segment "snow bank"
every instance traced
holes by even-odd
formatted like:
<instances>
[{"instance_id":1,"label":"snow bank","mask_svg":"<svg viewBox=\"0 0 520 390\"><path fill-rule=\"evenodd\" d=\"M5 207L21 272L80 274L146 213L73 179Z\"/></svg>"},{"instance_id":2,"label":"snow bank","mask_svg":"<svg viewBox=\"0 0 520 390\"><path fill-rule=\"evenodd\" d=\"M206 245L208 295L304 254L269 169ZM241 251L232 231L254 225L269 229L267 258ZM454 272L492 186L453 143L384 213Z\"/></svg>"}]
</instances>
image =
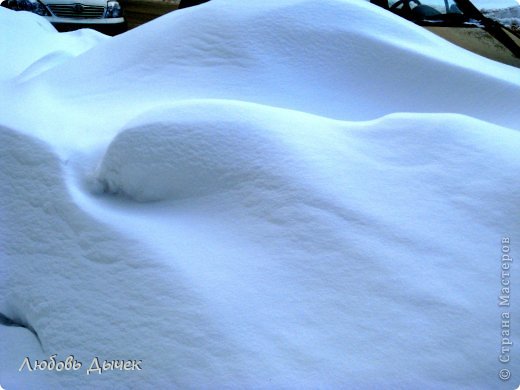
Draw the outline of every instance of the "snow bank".
<instances>
[{"instance_id":1,"label":"snow bank","mask_svg":"<svg viewBox=\"0 0 520 390\"><path fill-rule=\"evenodd\" d=\"M277 175L282 175L288 155L287 145L282 137L289 131L299 129L305 122L300 118L288 128L285 122L287 114L283 111L246 103L217 101L185 103L147 113L132 123L114 139L103 159L98 178L107 192L126 195L140 201L149 201L198 197L235 189L248 182L262 183L274 185ZM200 112L207 112L204 117L200 118ZM274 129L270 123L275 123Z\"/></svg>"},{"instance_id":2,"label":"snow bank","mask_svg":"<svg viewBox=\"0 0 520 390\"><path fill-rule=\"evenodd\" d=\"M342 122L295 112L234 102L217 101L185 104L149 113L124 130L109 146L98 176L110 191L141 201L172 199L173 203L127 208L121 215L132 209L141 217L125 221L127 231L148 242L189 279L217 313L220 327L233 329L230 338L236 345L248 345L253 339L274 364L262 368L277 386L305 387L325 383L331 386L370 386L453 388L496 385L493 330L496 326L495 263L485 260L493 257L496 242L488 237L500 237L502 231L518 231L513 199L518 196L513 183L520 162L517 155L520 139L517 132L461 116L441 115L396 115L369 122ZM412 375L396 380L394 372L408 369L408 355L427 349L428 355ZM376 378L366 381L381 353L391 364L380 362ZM265 378L246 377L248 386L264 384ZM319 361L331 370L324 379ZM294 350L306 358L295 363ZM480 335L476 339L467 334L470 328ZM375 344L378 352L363 346Z\"/></svg>"},{"instance_id":3,"label":"snow bank","mask_svg":"<svg viewBox=\"0 0 520 390\"><path fill-rule=\"evenodd\" d=\"M516 68L502 66L456 47L420 27L365 2L329 0L317 4L313 1L264 2L257 4L220 0L166 15L153 22L96 46L81 56L54 68L23 87L25 91L19 99L32 94L35 100L43 90L47 94L43 108L33 107L31 116L6 116L6 125L17 128L38 129L41 123L48 120L48 112L58 106L76 120L73 125L66 116L57 128L37 133L38 137L67 145L104 145L133 117L157 106L180 100L206 98L244 101L296 110L343 120L366 120L396 112L447 112L460 113L517 129L517 105L520 76ZM11 95L2 111L16 110L23 104ZM86 131L77 131L78 125Z\"/></svg>"},{"instance_id":4,"label":"snow bank","mask_svg":"<svg viewBox=\"0 0 520 390\"><path fill-rule=\"evenodd\" d=\"M146 295L156 298L161 294L159 285L154 281L154 291L146 287L150 264L138 262L131 253L140 253L133 244L88 216L70 199L64 180L64 175L59 159L42 143L4 127L0 131L2 164L0 189L3 199L0 215L2 257L1 312L21 325L32 328L38 336L38 343L20 342L31 334L24 328L2 328L2 351L17 351L12 355L0 354L1 384L7 388L25 388L27 380L38 383L38 388L74 387L78 379L69 373L57 373L42 379L43 373L30 373L26 370L23 377L18 372L24 357L29 355L33 360L48 358L53 352L63 359L71 354L81 359L109 353L138 357L149 342L142 337L158 306L146 307ZM143 307L135 307L133 294L137 295ZM89 384L97 383L94 377ZM149 373L140 376L144 380Z\"/></svg>"},{"instance_id":5,"label":"snow bank","mask_svg":"<svg viewBox=\"0 0 520 390\"><path fill-rule=\"evenodd\" d=\"M73 32L58 34L53 26L44 18L29 12L16 12L0 6L0 17L2 22L0 40L4 60L0 62L0 80L9 80L27 70L24 79L36 75L82 53L108 38L96 31L84 29Z\"/></svg>"},{"instance_id":6,"label":"snow bank","mask_svg":"<svg viewBox=\"0 0 520 390\"><path fill-rule=\"evenodd\" d=\"M0 385L10 388L362 388L509 388L498 379L500 258L500 239L505 235L518 242L518 190L515 177L520 165L517 104L520 93L519 70L472 55L377 7L355 0L238 2L217 0L176 12L112 39L87 32L61 36L35 16L0 10L1 38L9 20L17 61L0 60L7 73L0 83L0 279L0 315L19 326L1 326ZM78 372L17 372L25 355L38 360L56 353L61 360L71 354L86 365ZM142 360L142 371L85 375L93 357ZM28 32L40 44L21 38L14 17ZM514 374L520 368L515 360L508 366ZM512 323L520 322L519 313L512 310Z\"/></svg>"}]
</instances>

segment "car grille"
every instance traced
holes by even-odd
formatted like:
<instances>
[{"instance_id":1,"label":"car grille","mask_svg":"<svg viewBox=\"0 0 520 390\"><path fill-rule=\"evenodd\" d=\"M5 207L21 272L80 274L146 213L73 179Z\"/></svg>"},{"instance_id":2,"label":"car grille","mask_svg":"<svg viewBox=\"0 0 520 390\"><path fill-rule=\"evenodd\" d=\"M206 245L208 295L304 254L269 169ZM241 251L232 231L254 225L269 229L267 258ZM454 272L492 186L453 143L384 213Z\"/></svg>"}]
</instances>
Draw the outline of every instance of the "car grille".
<instances>
[{"instance_id":1,"label":"car grille","mask_svg":"<svg viewBox=\"0 0 520 390\"><path fill-rule=\"evenodd\" d=\"M50 10L54 15L58 17L69 18L103 18L105 9L103 6L94 6L79 4L53 4L48 6Z\"/></svg>"}]
</instances>

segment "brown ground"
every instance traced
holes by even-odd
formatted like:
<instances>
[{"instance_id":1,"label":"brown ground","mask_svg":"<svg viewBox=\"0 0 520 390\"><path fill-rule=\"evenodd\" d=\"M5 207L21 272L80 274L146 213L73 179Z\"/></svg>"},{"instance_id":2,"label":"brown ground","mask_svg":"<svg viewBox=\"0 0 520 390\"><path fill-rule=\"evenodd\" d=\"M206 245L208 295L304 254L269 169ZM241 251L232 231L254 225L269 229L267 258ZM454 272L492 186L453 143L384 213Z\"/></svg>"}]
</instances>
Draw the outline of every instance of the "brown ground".
<instances>
[{"instance_id":1,"label":"brown ground","mask_svg":"<svg viewBox=\"0 0 520 390\"><path fill-rule=\"evenodd\" d=\"M128 22L128 28L131 29L167 13L177 9L179 1L168 1L146 0L127 0L124 2L125 6L125 15Z\"/></svg>"}]
</instances>

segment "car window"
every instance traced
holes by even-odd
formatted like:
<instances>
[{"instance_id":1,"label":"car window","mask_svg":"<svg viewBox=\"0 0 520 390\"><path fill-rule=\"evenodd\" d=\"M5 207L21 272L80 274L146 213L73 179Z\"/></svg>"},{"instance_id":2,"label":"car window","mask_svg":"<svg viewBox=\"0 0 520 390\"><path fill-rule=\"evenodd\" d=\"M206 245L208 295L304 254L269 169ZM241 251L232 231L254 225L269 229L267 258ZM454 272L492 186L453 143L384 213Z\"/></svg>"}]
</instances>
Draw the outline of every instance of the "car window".
<instances>
[{"instance_id":1,"label":"car window","mask_svg":"<svg viewBox=\"0 0 520 390\"><path fill-rule=\"evenodd\" d=\"M472 3L479 9L500 9L514 7L518 7L520 6L520 2L513 0L472 0Z\"/></svg>"},{"instance_id":2,"label":"car window","mask_svg":"<svg viewBox=\"0 0 520 390\"><path fill-rule=\"evenodd\" d=\"M411 10L418 6L427 7L431 8L431 12L436 12L440 14L455 13L460 13L460 11L456 5L454 0L406 0L405 3L409 3ZM390 8L394 7L398 9L403 2L402 0L389 0L389 4Z\"/></svg>"},{"instance_id":3,"label":"car window","mask_svg":"<svg viewBox=\"0 0 520 390\"><path fill-rule=\"evenodd\" d=\"M457 7L454 0L446 0L448 1L440 0L406 0L405 2L409 4L412 9L419 5L424 5L432 8L443 14L457 11ZM477 9L484 9L488 10L509 8L514 7L520 7L520 0L471 0L471 1ZM396 6L396 8L400 8L403 1L397 0L389 0L388 3L389 7Z\"/></svg>"}]
</instances>

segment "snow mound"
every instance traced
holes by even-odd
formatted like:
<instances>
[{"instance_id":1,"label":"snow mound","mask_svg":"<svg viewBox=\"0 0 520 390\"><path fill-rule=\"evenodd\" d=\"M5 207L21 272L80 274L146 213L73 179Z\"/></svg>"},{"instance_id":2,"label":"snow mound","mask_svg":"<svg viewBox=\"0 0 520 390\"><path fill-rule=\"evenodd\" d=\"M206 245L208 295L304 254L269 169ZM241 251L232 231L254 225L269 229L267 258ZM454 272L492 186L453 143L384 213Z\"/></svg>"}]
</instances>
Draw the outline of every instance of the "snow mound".
<instances>
[{"instance_id":1,"label":"snow mound","mask_svg":"<svg viewBox=\"0 0 520 390\"><path fill-rule=\"evenodd\" d=\"M476 173L482 171L490 158L496 159L504 153L515 161L513 150L509 147L517 141L515 132L462 116L448 115L409 115L393 116L370 122L344 122L282 109L241 102L203 100L180 103L170 107L162 107L145 114L133 121L111 142L99 168L97 177L107 192L125 195L138 201L151 201L199 196L234 190L247 183L290 183L292 174L297 171L301 177L315 177L314 173L307 173L302 156L314 156L313 163L341 156L341 162L328 167L342 166L342 173L349 172L358 157L379 161L385 165L413 164L418 170L426 167L430 174L435 165L452 164L451 168L440 166L439 172L457 170ZM473 160L465 166L456 167L456 162L477 157L480 162ZM333 181L342 181L341 175L336 171ZM483 152L481 144L493 149ZM319 181L320 186L328 186L325 180ZM206 113L201 119L200 112Z\"/></svg>"},{"instance_id":2,"label":"snow mound","mask_svg":"<svg viewBox=\"0 0 520 390\"><path fill-rule=\"evenodd\" d=\"M177 12L111 39L86 31L61 36L35 15L0 10L0 40L12 55L1 58L0 102L0 337L0 384L9 388L414 388L507 388L498 381L500 239L505 235L518 242L520 143L518 113L520 78L518 70L465 52L421 28L366 2L352 0L243 2L216 0ZM62 360L71 353L87 366L80 373L18 372L22 356L41 359L57 353ZM96 355L101 359L134 359L143 361L143 371L85 375L89 364ZM519 311L511 312L511 323L520 323ZM520 366L511 360L512 372Z\"/></svg>"},{"instance_id":3,"label":"snow mound","mask_svg":"<svg viewBox=\"0 0 520 390\"><path fill-rule=\"evenodd\" d=\"M303 153L328 159L334 151L347 152L341 164L332 166L343 166L341 172L348 173L357 156L378 160L391 156L381 164L414 164L419 168L427 166L429 171L437 164L443 164L475 156L481 161L472 161L465 166L439 167L440 171L453 173L453 169L478 173L492 156L506 152L512 140L516 140L514 132L461 116L433 115L390 117L371 122L341 122L293 111L241 102L198 100L152 110L131 122L110 144L97 172L97 178L105 192L125 195L139 201L152 201L196 197L238 189L248 183L261 184L290 183L292 174L297 171L301 177L315 177L315 173L307 173L302 158ZM480 156L479 143L496 148ZM337 171L332 182L342 179ZM320 181L320 186L329 186L325 181ZM355 150L356 145L364 151ZM315 156L313 162L321 160ZM206 113L202 118L200 112Z\"/></svg>"},{"instance_id":4,"label":"snow mound","mask_svg":"<svg viewBox=\"0 0 520 390\"><path fill-rule=\"evenodd\" d=\"M0 80L8 80L18 75L28 68L32 66L32 76L68 60L70 56L76 56L95 46L100 42L106 40L106 36L95 31L85 29L67 33L58 34L55 28L45 19L35 14L28 12L16 12L0 6L1 31L0 36L0 47L2 47L3 54L8 60L0 61ZM39 70L35 71L37 65Z\"/></svg>"},{"instance_id":5,"label":"snow mound","mask_svg":"<svg viewBox=\"0 0 520 390\"><path fill-rule=\"evenodd\" d=\"M496 383L493 358L496 298L491 292L496 284L496 263L485 260L495 253L496 242L488 237L500 237L503 231L518 232L515 174L520 167L518 132L460 115L436 114L397 114L367 122L345 122L283 109L229 101L193 101L160 108L138 118L116 137L105 153L97 178L111 191L139 201L163 201L133 208L135 220L119 211L108 219L124 216L125 231L136 231L143 242L152 242L160 256L179 269L218 314L217 327L232 327L231 343L245 346L252 339L273 363L262 367L277 385L311 386L323 382L335 388L347 384L364 388L383 384L395 387L458 388L465 385L492 386ZM397 380L392 373L408 368L407 356L418 350L429 350L428 357L415 357L414 374ZM377 378L365 380L373 368L374 351L361 346L375 342L388 363L377 365ZM264 383L264 379L247 376L249 359L240 367L249 385ZM321 377L318 360L338 374ZM294 350L306 357L303 361L293 362ZM476 329L479 338L467 337L467 328ZM267 346L273 336L281 341L271 348ZM339 359L333 358L341 351L353 351ZM458 362L462 354L467 365ZM370 302L361 303L368 293ZM281 365L285 370L273 373Z\"/></svg>"},{"instance_id":6,"label":"snow mound","mask_svg":"<svg viewBox=\"0 0 520 390\"><path fill-rule=\"evenodd\" d=\"M193 351L190 346L200 331L213 333L205 323L203 311L192 313L199 303L197 297L181 287L184 282L163 265L156 262L151 253L141 250L135 241L126 237L83 211L69 193L64 167L50 146L7 128L0 127L0 153L2 164L0 175L0 192L4 200L0 206L0 245L2 249L0 275L0 313L21 326L0 326L2 349L0 353L0 377L2 386L8 389L31 388L47 389L107 387L106 375L85 375L94 356L102 359L145 359L147 366L145 371L133 373L131 381L137 381L144 386L151 383L175 383L176 369L166 369L164 359L167 355L182 367L182 360L204 362L203 351ZM71 354L84 365L79 372L31 372L26 368L19 372L23 360L27 355L32 361L46 359L53 354L58 354L57 360L63 360ZM129 385L128 372L111 372L109 382ZM195 330L189 328L200 320ZM165 278L157 278L157 271Z\"/></svg>"},{"instance_id":7,"label":"snow mound","mask_svg":"<svg viewBox=\"0 0 520 390\"><path fill-rule=\"evenodd\" d=\"M30 84L24 85L28 94L46 91L45 108L6 124L13 128L38 129L38 124L47 120L49 110L60 105L79 124L65 123L35 135L55 143L58 138L64 147L91 144L105 145L134 116L173 101L205 98L242 101L306 112L341 120L367 120L396 112L450 112L463 114L509 127L518 128L516 101L520 98L520 75L516 69L494 63L450 44L422 28L366 2L330 0L319 2L304 0L283 2L269 1L256 4L223 0L215 0L201 6L175 12L98 45L82 55L44 73ZM16 110L22 103L14 95L0 111Z\"/></svg>"},{"instance_id":8,"label":"snow mound","mask_svg":"<svg viewBox=\"0 0 520 390\"><path fill-rule=\"evenodd\" d=\"M103 159L98 178L108 192L124 194L136 200L144 201L201 196L232 189L247 181L264 180L273 181L277 167L283 167L287 149L276 138L298 125L295 123L287 130L285 120L279 126L261 126L267 122L277 123L276 118L284 119L284 110L237 102L214 101L210 102L198 101L152 111L135 120L112 141ZM212 113L201 118L200 112ZM296 116L299 125L304 123Z\"/></svg>"}]
</instances>

